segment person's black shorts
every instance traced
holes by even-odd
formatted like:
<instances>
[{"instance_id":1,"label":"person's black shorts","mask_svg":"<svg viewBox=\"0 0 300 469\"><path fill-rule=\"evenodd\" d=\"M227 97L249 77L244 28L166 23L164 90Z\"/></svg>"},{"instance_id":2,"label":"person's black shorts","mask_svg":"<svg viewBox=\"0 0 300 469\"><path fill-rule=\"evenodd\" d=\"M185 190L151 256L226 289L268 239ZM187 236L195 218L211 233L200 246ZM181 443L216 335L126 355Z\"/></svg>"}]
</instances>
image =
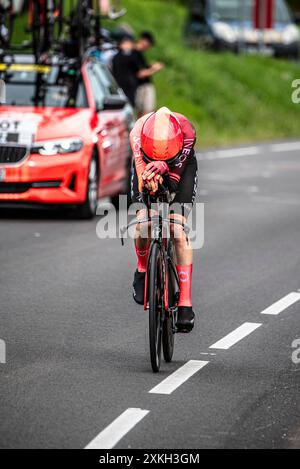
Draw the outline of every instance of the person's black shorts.
<instances>
[{"instance_id":1,"label":"person's black shorts","mask_svg":"<svg viewBox=\"0 0 300 469\"><path fill-rule=\"evenodd\" d=\"M175 197L170 205L170 212L182 214L187 216L193 205L195 198L197 189L198 181L197 171L198 169L197 160L195 156L192 156L188 162L186 162L186 166L184 171L181 177ZM132 203L136 203L141 202L140 194L138 188L138 179L134 163L132 168L131 185L131 197Z\"/></svg>"}]
</instances>

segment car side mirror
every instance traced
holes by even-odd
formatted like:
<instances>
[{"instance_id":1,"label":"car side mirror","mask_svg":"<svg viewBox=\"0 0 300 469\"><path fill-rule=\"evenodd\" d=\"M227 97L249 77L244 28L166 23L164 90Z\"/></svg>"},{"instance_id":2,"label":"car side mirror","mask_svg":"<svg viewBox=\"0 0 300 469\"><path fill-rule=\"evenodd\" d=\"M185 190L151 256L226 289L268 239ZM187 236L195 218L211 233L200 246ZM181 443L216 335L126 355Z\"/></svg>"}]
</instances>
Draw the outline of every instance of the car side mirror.
<instances>
[{"instance_id":1,"label":"car side mirror","mask_svg":"<svg viewBox=\"0 0 300 469\"><path fill-rule=\"evenodd\" d=\"M103 101L103 110L120 110L124 108L127 103L127 99L126 98L119 95L114 95L106 97L105 97Z\"/></svg>"}]
</instances>

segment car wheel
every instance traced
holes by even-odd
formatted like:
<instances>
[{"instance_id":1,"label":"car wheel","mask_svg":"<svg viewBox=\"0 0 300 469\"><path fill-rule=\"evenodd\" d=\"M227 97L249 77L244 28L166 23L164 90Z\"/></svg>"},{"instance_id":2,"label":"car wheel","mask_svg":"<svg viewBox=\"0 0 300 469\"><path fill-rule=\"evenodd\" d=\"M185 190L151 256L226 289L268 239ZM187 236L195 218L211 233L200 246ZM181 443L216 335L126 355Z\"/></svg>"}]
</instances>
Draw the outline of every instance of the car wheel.
<instances>
[{"instance_id":1,"label":"car wheel","mask_svg":"<svg viewBox=\"0 0 300 469\"><path fill-rule=\"evenodd\" d=\"M79 218L85 219L89 219L93 218L96 214L98 202L98 185L99 175L97 157L98 156L94 155L91 160L89 168L88 177L87 188L86 199L84 203L79 205L77 211Z\"/></svg>"}]
</instances>

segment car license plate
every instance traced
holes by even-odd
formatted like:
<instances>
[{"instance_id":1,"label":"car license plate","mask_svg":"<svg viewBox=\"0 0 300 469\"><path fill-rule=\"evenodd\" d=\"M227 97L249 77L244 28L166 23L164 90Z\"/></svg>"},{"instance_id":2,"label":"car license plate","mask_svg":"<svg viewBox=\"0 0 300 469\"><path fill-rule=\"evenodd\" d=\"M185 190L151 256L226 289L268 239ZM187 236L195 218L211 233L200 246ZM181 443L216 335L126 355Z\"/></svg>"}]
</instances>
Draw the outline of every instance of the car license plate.
<instances>
[{"instance_id":1,"label":"car license plate","mask_svg":"<svg viewBox=\"0 0 300 469\"><path fill-rule=\"evenodd\" d=\"M37 125L36 122L24 118L18 117L18 114L16 114L16 118L8 117L7 118L0 116L0 144L4 145L9 144L25 146L31 146L36 134Z\"/></svg>"},{"instance_id":2,"label":"car license plate","mask_svg":"<svg viewBox=\"0 0 300 469\"><path fill-rule=\"evenodd\" d=\"M5 168L0 168L0 181L5 181L6 176L6 172Z\"/></svg>"}]
</instances>

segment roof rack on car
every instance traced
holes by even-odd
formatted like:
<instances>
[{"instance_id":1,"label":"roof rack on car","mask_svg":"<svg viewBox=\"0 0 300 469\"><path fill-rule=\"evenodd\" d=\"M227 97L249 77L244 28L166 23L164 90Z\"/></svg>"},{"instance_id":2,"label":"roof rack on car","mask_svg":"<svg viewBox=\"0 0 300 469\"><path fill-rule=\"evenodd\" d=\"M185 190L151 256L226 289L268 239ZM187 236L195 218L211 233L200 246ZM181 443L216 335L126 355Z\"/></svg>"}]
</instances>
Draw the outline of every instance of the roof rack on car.
<instances>
[{"instance_id":1,"label":"roof rack on car","mask_svg":"<svg viewBox=\"0 0 300 469\"><path fill-rule=\"evenodd\" d=\"M54 63L58 65L76 64L86 59L88 50L94 47L100 49L102 44L101 20L104 16L109 19L114 20L125 14L126 10L119 8L105 13L105 15L101 14L99 0L74 0L70 2L68 8L63 0L52 2L33 0L28 0L28 21L26 32L31 34L31 40L24 41L19 44L14 44L12 40L14 33L13 27L18 17L14 10L14 2L10 0L8 8L0 14L0 61L6 55L12 55L22 51L32 51L35 63Z\"/></svg>"},{"instance_id":2,"label":"roof rack on car","mask_svg":"<svg viewBox=\"0 0 300 469\"><path fill-rule=\"evenodd\" d=\"M57 57L59 56L44 56L44 58L38 62L35 59L34 55L24 54L19 56L16 54L11 54L6 52L0 56L0 63L9 66L14 64L23 65L33 65L33 64L37 65L60 66L60 67L67 66L73 66L73 67L81 65L81 60L78 58L72 58L63 56Z\"/></svg>"}]
</instances>

